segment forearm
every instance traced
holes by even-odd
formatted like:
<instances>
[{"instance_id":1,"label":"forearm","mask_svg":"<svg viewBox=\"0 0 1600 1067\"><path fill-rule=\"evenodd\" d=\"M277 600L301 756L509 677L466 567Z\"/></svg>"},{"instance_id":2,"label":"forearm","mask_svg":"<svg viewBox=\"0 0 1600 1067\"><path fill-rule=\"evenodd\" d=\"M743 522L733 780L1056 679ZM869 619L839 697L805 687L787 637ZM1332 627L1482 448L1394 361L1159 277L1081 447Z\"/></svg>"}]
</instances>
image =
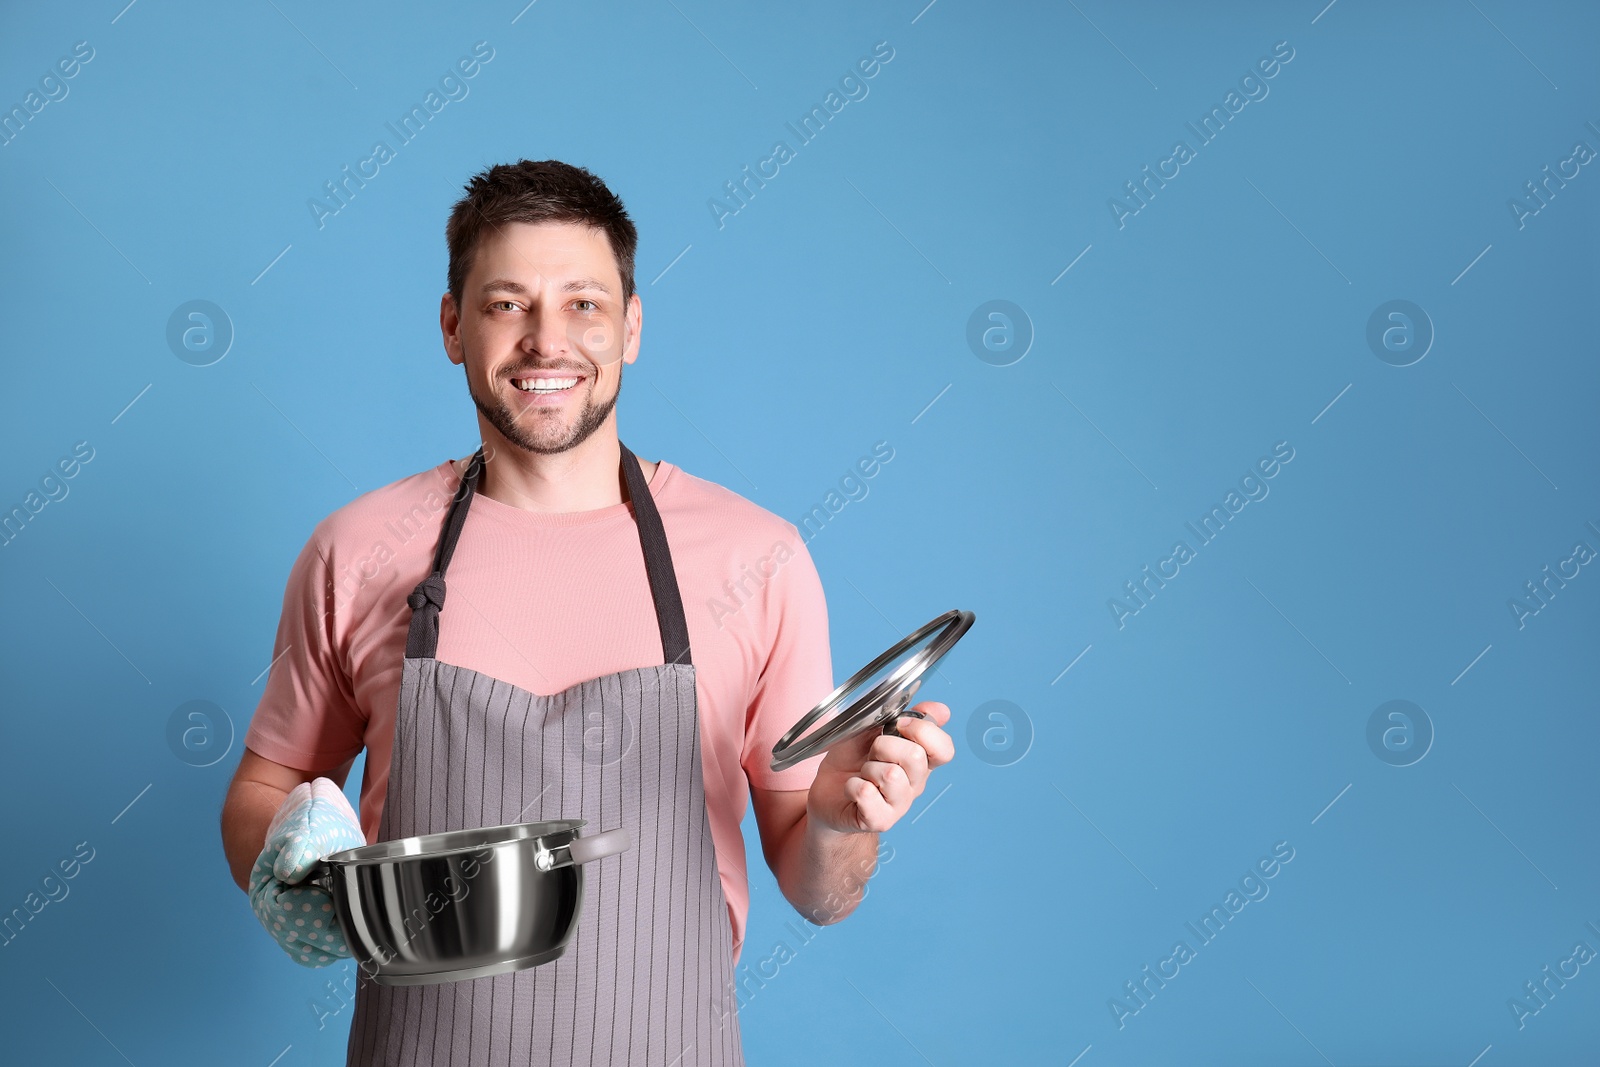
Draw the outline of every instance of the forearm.
<instances>
[{"instance_id":1,"label":"forearm","mask_svg":"<svg viewBox=\"0 0 1600 1067\"><path fill-rule=\"evenodd\" d=\"M227 795L221 815L221 828L225 853L234 882L244 891L249 892L249 877L255 861L261 853L268 825L289 792L272 785L251 780L236 782Z\"/></svg>"},{"instance_id":2,"label":"forearm","mask_svg":"<svg viewBox=\"0 0 1600 1067\"><path fill-rule=\"evenodd\" d=\"M878 834L872 832L844 833L813 824L808 814L804 815L789 832L779 851L775 874L784 897L806 918L818 926L839 922L853 912L865 895L865 887L877 865Z\"/></svg>"}]
</instances>

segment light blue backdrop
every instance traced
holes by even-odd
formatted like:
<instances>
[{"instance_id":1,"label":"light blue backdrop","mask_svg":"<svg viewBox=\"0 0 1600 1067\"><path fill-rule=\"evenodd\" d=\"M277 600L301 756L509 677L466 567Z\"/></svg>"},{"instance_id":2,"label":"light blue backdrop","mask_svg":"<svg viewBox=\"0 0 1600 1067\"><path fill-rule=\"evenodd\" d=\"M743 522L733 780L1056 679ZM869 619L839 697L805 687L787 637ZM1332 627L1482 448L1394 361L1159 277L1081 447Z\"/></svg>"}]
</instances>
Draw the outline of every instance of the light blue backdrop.
<instances>
[{"instance_id":1,"label":"light blue backdrop","mask_svg":"<svg viewBox=\"0 0 1600 1067\"><path fill-rule=\"evenodd\" d=\"M951 705L960 753L887 840L893 848L857 915L802 942L746 825L754 883L741 1019L751 1064L1592 1063L1600 1033L1600 895L1595 646L1600 607L1596 336L1600 14L1578 3L978 4L960 1L744 7L699 0L622 4L328 5L289 0L233 5L9 5L0 19L0 103L13 112L0 152L6 324L0 508L23 507L3 545L3 913L64 891L6 935L0 972L10 1062L341 1064L349 1011L316 1015L345 970L301 971L265 937L225 870L217 811L265 675L287 569L315 522L356 495L470 449L475 413L437 338L446 213L468 175L500 160L558 158L593 168L623 197L639 226L645 341L619 407L624 440L798 522L880 440L895 456L809 543L827 590L838 678L938 611L965 607L979 620L924 693ZM407 145L386 131L480 40L493 54ZM320 225L307 203L383 139L396 155ZM723 189L782 140L793 155L741 204ZM201 299L214 332L169 340L169 320ZM827 95L876 46L893 56L873 76ZM819 105L831 117L808 144L786 127ZM1209 544L1187 529L1216 505L1230 518ZM1240 484L1275 447L1293 459ZM1212 941L1190 930L1218 904Z\"/></svg>"}]
</instances>

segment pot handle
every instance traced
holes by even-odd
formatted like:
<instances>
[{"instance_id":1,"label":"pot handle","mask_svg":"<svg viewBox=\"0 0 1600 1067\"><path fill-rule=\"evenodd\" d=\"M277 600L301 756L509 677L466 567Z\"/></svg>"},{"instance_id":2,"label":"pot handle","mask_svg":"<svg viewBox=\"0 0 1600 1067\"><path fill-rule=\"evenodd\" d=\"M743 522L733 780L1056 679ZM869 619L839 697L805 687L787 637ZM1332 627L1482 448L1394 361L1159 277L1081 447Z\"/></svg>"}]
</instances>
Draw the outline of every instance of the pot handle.
<instances>
[{"instance_id":1,"label":"pot handle","mask_svg":"<svg viewBox=\"0 0 1600 1067\"><path fill-rule=\"evenodd\" d=\"M323 860L318 859L310 868L298 884L303 885L315 885L331 895L333 894L333 879L331 867Z\"/></svg>"},{"instance_id":2,"label":"pot handle","mask_svg":"<svg viewBox=\"0 0 1600 1067\"><path fill-rule=\"evenodd\" d=\"M927 715L909 708L912 698L920 687L921 678L916 678L910 685L895 692L885 703L885 708L889 713L882 727L882 733L889 736L904 737L895 726L899 719L907 716L927 720Z\"/></svg>"},{"instance_id":3,"label":"pot handle","mask_svg":"<svg viewBox=\"0 0 1600 1067\"><path fill-rule=\"evenodd\" d=\"M576 837L568 844L547 848L541 845L535 856L535 863L539 870L548 871L575 864L582 864L619 854L631 848L631 836L625 828L620 827L587 837Z\"/></svg>"}]
</instances>

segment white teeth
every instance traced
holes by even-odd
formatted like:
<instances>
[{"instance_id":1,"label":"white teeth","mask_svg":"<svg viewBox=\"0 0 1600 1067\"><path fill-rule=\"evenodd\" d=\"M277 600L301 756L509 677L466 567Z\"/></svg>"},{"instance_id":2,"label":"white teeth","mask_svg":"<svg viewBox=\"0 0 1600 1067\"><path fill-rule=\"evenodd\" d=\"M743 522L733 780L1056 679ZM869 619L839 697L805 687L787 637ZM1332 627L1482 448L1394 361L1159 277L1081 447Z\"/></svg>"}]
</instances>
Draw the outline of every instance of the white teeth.
<instances>
[{"instance_id":1,"label":"white teeth","mask_svg":"<svg viewBox=\"0 0 1600 1067\"><path fill-rule=\"evenodd\" d=\"M581 379L574 377L561 379L551 378L514 380L513 384L524 391L547 393L573 387Z\"/></svg>"}]
</instances>

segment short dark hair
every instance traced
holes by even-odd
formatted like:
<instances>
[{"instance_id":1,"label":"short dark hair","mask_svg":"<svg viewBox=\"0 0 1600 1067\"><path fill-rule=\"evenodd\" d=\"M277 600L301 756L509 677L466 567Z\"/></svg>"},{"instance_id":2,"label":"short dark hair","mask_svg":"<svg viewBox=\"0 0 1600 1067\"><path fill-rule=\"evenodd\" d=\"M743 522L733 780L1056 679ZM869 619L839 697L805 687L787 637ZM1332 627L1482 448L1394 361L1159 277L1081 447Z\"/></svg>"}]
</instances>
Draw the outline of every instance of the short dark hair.
<instances>
[{"instance_id":1,"label":"short dark hair","mask_svg":"<svg viewBox=\"0 0 1600 1067\"><path fill-rule=\"evenodd\" d=\"M607 236L621 275L624 304L633 297L637 230L620 199L593 172L556 160L533 161L521 160L513 164L498 164L472 177L465 186L466 195L454 205L445 230L449 254L448 289L459 308L466 279L485 229L497 229L507 223L579 222L600 230Z\"/></svg>"}]
</instances>

